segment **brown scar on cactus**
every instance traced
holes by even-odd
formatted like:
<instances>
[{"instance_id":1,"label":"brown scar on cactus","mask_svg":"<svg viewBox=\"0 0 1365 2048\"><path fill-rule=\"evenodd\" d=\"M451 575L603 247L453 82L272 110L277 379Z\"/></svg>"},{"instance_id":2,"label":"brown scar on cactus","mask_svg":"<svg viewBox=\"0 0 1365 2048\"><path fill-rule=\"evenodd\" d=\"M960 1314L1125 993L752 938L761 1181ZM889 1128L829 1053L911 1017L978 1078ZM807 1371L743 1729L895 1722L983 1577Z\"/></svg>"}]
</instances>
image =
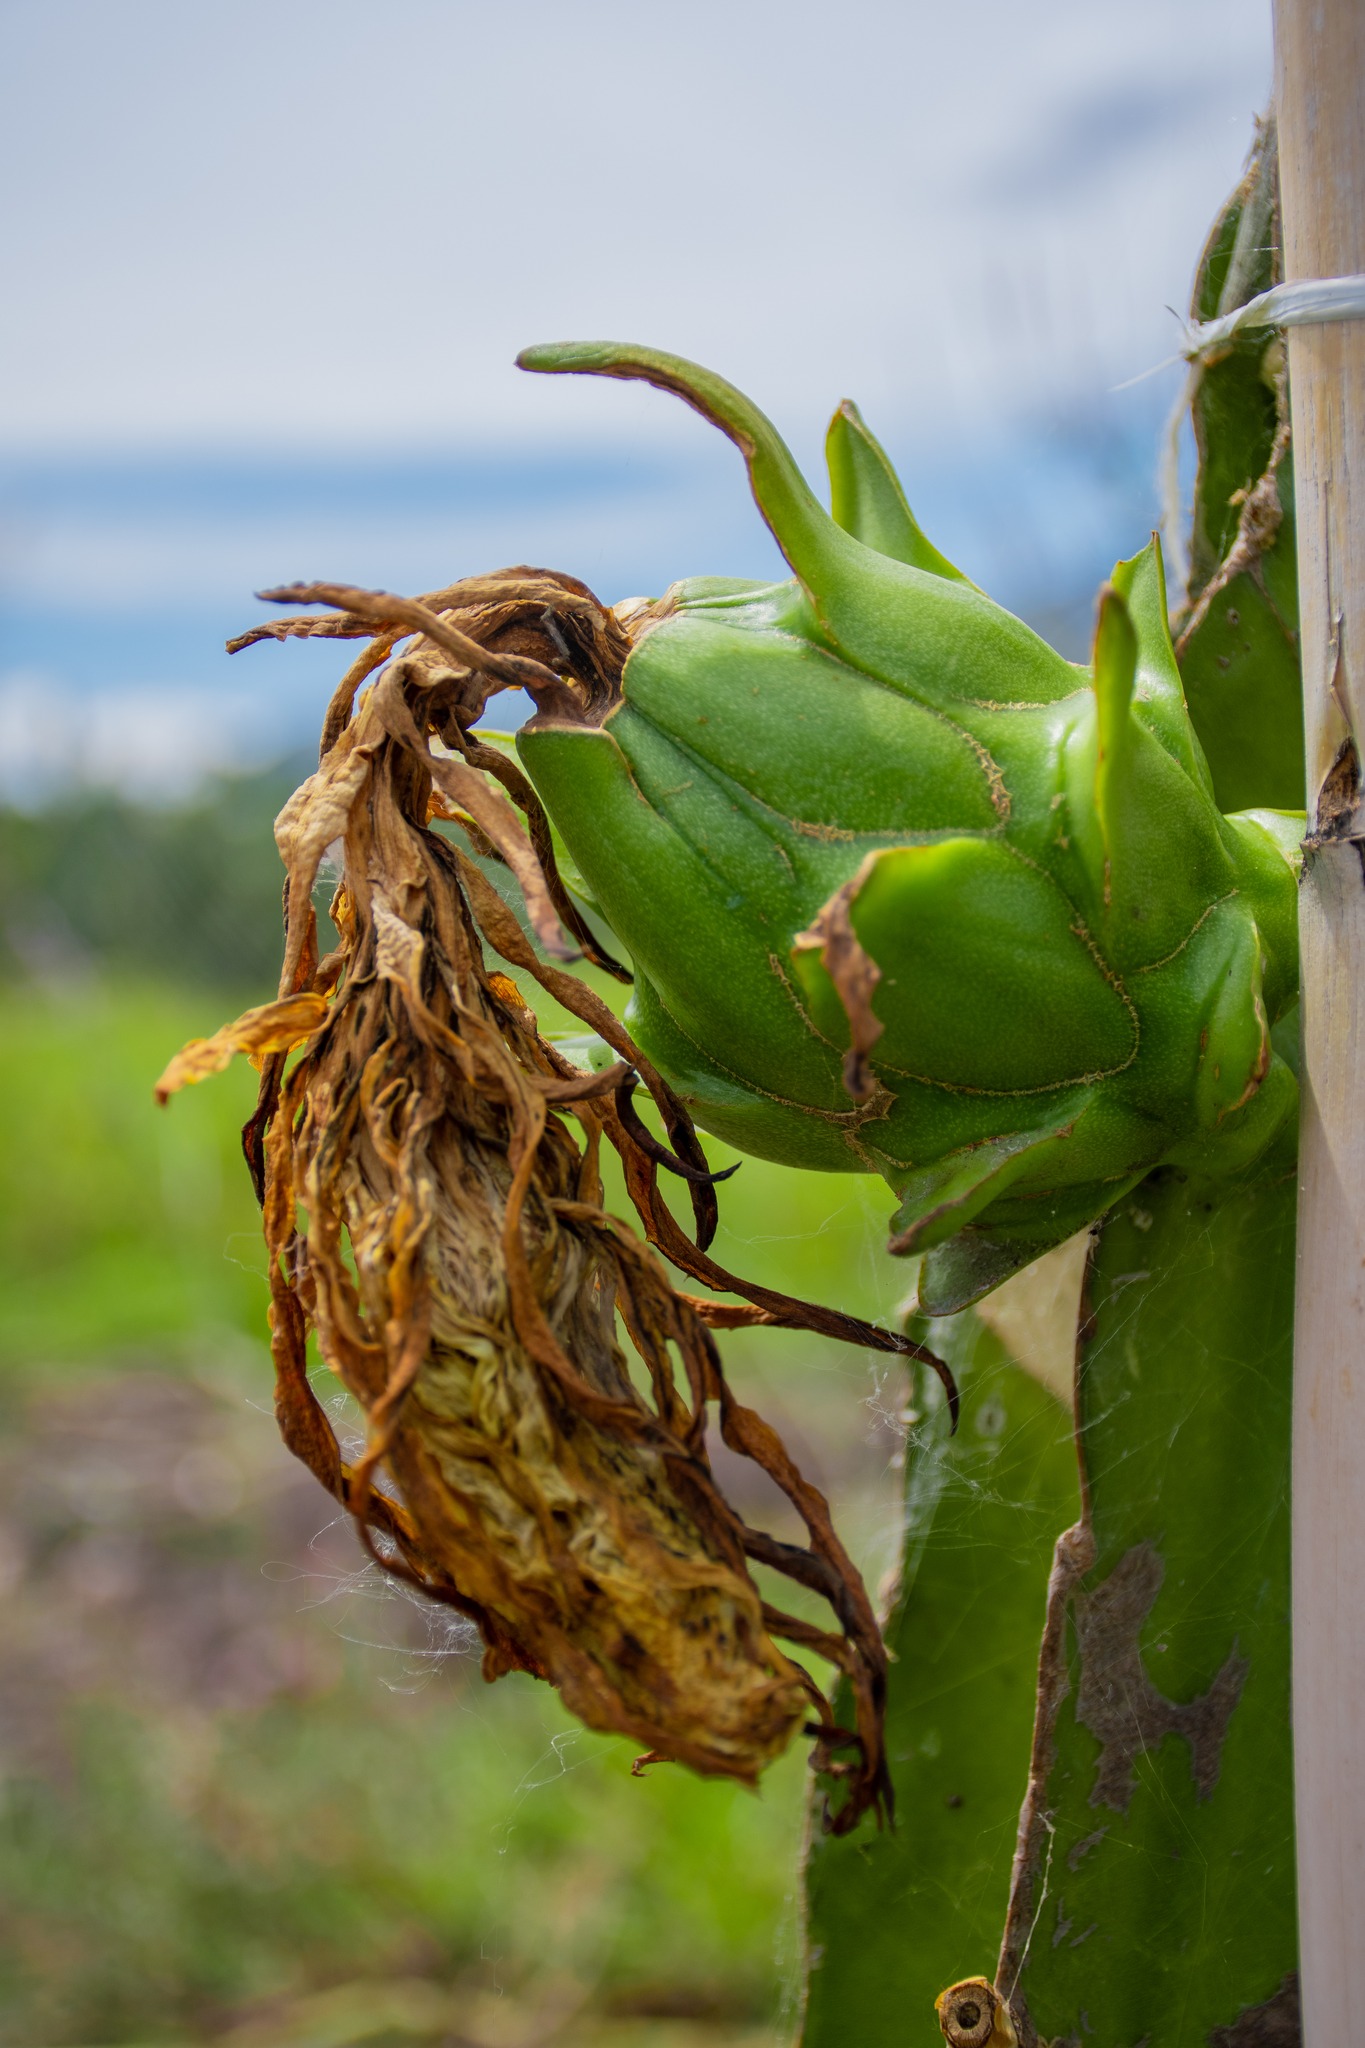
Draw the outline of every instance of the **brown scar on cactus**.
<instances>
[{"instance_id":1,"label":"brown scar on cactus","mask_svg":"<svg viewBox=\"0 0 1365 2048\"><path fill-rule=\"evenodd\" d=\"M843 1063L843 1082L848 1095L857 1103L869 1102L878 1087L867 1058L885 1028L872 1009L872 998L882 977L880 968L863 947L852 925L851 907L878 855L870 854L854 876L830 897L809 927L795 936L794 950L818 950L847 1016L852 1041Z\"/></svg>"},{"instance_id":2,"label":"brown scar on cactus","mask_svg":"<svg viewBox=\"0 0 1365 2048\"><path fill-rule=\"evenodd\" d=\"M1217 1784L1224 1737L1250 1667L1234 1645L1207 1692L1188 1702L1172 1702L1152 1682L1142 1657L1140 1634L1164 1581L1165 1565L1154 1546L1144 1541L1127 1551L1104 1581L1090 1592L1077 1590L1073 1598L1081 1669L1075 1716L1102 1744L1089 1804L1126 1812L1136 1786L1136 1759L1159 1746L1169 1733L1188 1742L1197 1798L1207 1801Z\"/></svg>"},{"instance_id":3,"label":"brown scar on cactus","mask_svg":"<svg viewBox=\"0 0 1365 2048\"><path fill-rule=\"evenodd\" d=\"M1288 1972L1270 1998L1253 2007L1244 2008L1230 2025L1214 2027L1208 2035L1208 2048L1301 2048L1302 2038L1299 1982L1297 1972Z\"/></svg>"},{"instance_id":4,"label":"brown scar on cactus","mask_svg":"<svg viewBox=\"0 0 1365 2048\"><path fill-rule=\"evenodd\" d=\"M1079 1654L1076 1717L1102 1744L1089 1804L1126 1812L1134 1789L1136 1760L1174 1733L1189 1743L1196 1795L1207 1800L1217 1784L1223 1742L1249 1668L1235 1644L1207 1691L1190 1702L1172 1702L1153 1685L1143 1660L1140 1635L1164 1579L1164 1561L1149 1542L1133 1545L1099 1586L1086 1592L1082 1583L1095 1562L1094 1538L1084 1521L1059 1537L1050 1581L1041 1653L1029 1785L1023 1805L999 1980L1011 1978L1018 1948L1034 1921L1034 1892L1051 1838L1044 1805L1048 1778L1055 1761L1056 1718L1073 1685L1066 1644L1066 1618L1074 1616ZM1074 1846L1068 1858L1072 1870L1105 1836L1103 1827Z\"/></svg>"},{"instance_id":5,"label":"brown scar on cactus","mask_svg":"<svg viewBox=\"0 0 1365 2048\"><path fill-rule=\"evenodd\" d=\"M1026 2048L1032 2048L1037 2039L1019 1983L1034 1928L1046 1895L1053 1837L1048 1785L1056 1760L1057 1716L1071 1689L1067 1652L1067 1618L1075 1590L1095 1561L1094 1537L1087 1521L1082 1521L1058 1537L1048 1584L1028 1780L1021 1808L1006 1919L994 1983ZM1089 1313L1088 1287L1082 1293L1081 1330L1084 1334Z\"/></svg>"},{"instance_id":6,"label":"brown scar on cactus","mask_svg":"<svg viewBox=\"0 0 1365 2048\"><path fill-rule=\"evenodd\" d=\"M287 874L280 996L177 1055L157 1086L162 1100L246 1050L261 1068L258 1108L243 1133L269 1254L277 1419L285 1442L350 1514L374 1564L478 1624L488 1679L517 1668L549 1680L588 1726L631 1736L653 1757L751 1783L803 1728L830 1793L825 1823L838 1833L892 1805L882 1737L887 1657L869 1598L820 1494L801 1474L774 1430L730 1390L711 1328L761 1324L807 1330L933 1363L957 1398L945 1367L912 1339L749 1283L708 1258L716 1183L681 1103L602 999L561 965L579 947L612 969L556 872L548 822L520 769L470 731L493 689L517 685L550 707L608 697L623 637L583 586L519 568L415 600L335 584L292 585L274 600L336 607L328 618L284 620L270 636L370 637L327 711L320 765L284 807L275 830ZM707 1448L712 1429L769 1474L803 1521L806 1543L784 1542L746 1524L720 1491ZM604 1073L580 1070L542 1033L525 998L489 950L602 1036L618 1057ZM368 1418L364 1455L349 1465L307 1374L309 1337ZM520 882L539 951L476 861L432 824L453 813ZM771 1604L752 1577L756 1562L823 1596L834 1622L824 1628ZM324 854L340 850L341 878L330 909L340 945L321 959L312 895ZM838 1726L821 1687L779 1640L849 1678L855 1726ZM617 1152L642 1236L603 1206L603 1145ZM659 1165L684 1174L696 1236L684 1233L658 1191ZM669 1142L655 1140L630 1104L637 1077L652 1097ZM677 1288L652 1247L704 1287L742 1299L721 1303ZM642 1361L647 1394L627 1367L626 1341Z\"/></svg>"},{"instance_id":7,"label":"brown scar on cactus","mask_svg":"<svg viewBox=\"0 0 1365 2048\"><path fill-rule=\"evenodd\" d=\"M1143 1662L1140 1633L1164 1580L1164 1564L1152 1544L1134 1544L1099 1586L1086 1592L1082 1584L1096 1562L1094 1537L1087 1518L1062 1534L1057 1543L1047 1596L1028 1784L1021 1810L1005 1929L994 1984L1022 2048L1041 2048L1018 1981L1047 1892L1054 1836L1048 1789L1056 1758L1056 1730L1061 1707L1074 1688L1067 1648L1068 1619L1075 1617L1079 1667L1075 1715L1102 1744L1089 1804L1126 1812L1136 1785L1136 1761L1174 1733L1188 1741L1197 1798L1207 1800L1217 1784L1223 1742L1249 1667L1234 1646L1207 1692L1188 1702L1169 1701L1152 1683ZM1085 1855L1099 1847L1108 1830L1102 1827L1073 1846L1066 1859L1073 1873ZM1089 1293L1082 1296L1081 1343L1085 1343Z\"/></svg>"}]
</instances>

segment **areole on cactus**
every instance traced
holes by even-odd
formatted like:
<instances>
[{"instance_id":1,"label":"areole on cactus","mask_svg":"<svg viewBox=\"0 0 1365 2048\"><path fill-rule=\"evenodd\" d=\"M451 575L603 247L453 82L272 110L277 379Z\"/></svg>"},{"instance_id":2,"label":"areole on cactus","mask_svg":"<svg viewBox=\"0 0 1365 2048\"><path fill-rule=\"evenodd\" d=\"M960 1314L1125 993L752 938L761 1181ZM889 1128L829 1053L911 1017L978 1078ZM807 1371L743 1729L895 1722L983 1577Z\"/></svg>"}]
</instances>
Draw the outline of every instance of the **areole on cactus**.
<instances>
[{"instance_id":1,"label":"areole on cactus","mask_svg":"<svg viewBox=\"0 0 1365 2048\"><path fill-rule=\"evenodd\" d=\"M1269 1034L1296 996L1296 817L1267 811L1222 815L1186 707L1170 638L1159 543L1117 566L1101 597L1091 668L1070 664L956 570L922 535L886 457L849 403L837 410L827 436L834 512L820 506L771 423L734 388L694 364L641 348L596 342L531 348L518 359L526 369L644 379L681 395L741 448L757 502L795 576L781 585L699 578L617 612L632 645L610 702L562 692L522 729L517 746L595 906L632 956L631 1029L703 1125L742 1148L796 1166L881 1172L900 1197L890 1248L924 1254L919 1297L935 1313L958 1308L1092 1219L1160 1162L1234 1169L1257 1154L1294 1105L1296 1087Z\"/></svg>"}]
</instances>

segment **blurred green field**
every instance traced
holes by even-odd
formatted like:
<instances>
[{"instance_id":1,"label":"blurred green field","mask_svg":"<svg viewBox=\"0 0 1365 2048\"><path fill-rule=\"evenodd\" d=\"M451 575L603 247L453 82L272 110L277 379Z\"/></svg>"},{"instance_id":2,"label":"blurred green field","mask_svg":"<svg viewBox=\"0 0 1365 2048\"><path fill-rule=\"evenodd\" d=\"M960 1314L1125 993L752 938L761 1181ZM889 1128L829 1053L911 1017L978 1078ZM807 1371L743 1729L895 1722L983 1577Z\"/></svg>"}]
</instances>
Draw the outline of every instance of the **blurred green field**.
<instances>
[{"instance_id":1,"label":"blurred green field","mask_svg":"<svg viewBox=\"0 0 1365 2048\"><path fill-rule=\"evenodd\" d=\"M485 1688L465 1634L362 1572L355 1540L275 1438L264 1336L265 1262L236 1136L255 1089L247 1066L155 1110L150 1086L171 1050L269 989L232 985L198 955L193 978L149 977L136 948L85 943L0 982L0 1406L0 1575L8 1616L0 1654L0 2039L21 2048L220 2043L262 2048L427 2042L474 2048L760 2048L789 2036L798 1948L793 1875L804 1818L805 1758L789 1756L756 1797L665 1768L632 1780L629 1745L578 1731L546 1688L518 1676ZM809 1337L750 1331L725 1342L732 1374L831 1495L845 1534L874 1581L893 1559L900 1375L864 1355ZM757 1276L864 1313L890 1314L906 1278L880 1250L890 1198L867 1181L787 1174L749 1162L723 1190L719 1257ZM274 874L258 866L243 916L273 918Z\"/></svg>"}]
</instances>

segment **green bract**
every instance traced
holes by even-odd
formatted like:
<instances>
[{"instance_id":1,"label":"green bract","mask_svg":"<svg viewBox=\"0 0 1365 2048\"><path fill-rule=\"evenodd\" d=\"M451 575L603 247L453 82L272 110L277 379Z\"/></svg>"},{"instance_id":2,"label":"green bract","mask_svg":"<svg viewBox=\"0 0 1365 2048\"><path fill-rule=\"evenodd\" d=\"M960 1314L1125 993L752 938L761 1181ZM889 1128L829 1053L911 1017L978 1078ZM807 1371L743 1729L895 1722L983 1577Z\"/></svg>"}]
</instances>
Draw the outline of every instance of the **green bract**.
<instances>
[{"instance_id":1,"label":"green bract","mask_svg":"<svg viewBox=\"0 0 1365 2048\"><path fill-rule=\"evenodd\" d=\"M1089 1220L1161 1161L1233 1170L1257 1153L1294 1103L1294 1081L1271 1047L1270 1027L1297 995L1294 856L1301 822L1278 812L1222 816L1184 704L1156 543L1116 569L1101 598L1092 668L1073 666L972 584L923 538L883 453L847 404L829 428L833 516L813 496L771 423L727 383L677 358L606 343L530 349L523 367L643 378L680 394L731 437L745 454L755 497L795 577L779 585L696 579L623 616L633 643L618 700L590 723L540 715L519 736L519 751L595 903L634 960L630 1028L704 1125L740 1148L803 1167L881 1172L901 1197L891 1248L926 1254L920 1298L937 1310L958 1306Z\"/></svg>"}]
</instances>

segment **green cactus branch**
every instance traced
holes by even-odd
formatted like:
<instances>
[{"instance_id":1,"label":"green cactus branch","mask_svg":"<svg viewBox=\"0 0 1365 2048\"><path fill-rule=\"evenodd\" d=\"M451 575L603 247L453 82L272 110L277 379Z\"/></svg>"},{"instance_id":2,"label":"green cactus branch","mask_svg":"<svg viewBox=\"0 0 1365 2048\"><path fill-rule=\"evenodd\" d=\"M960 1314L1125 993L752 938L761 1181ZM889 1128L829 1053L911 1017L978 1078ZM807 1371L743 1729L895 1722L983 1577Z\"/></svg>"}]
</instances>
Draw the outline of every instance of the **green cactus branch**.
<instances>
[{"instance_id":1,"label":"green cactus branch","mask_svg":"<svg viewBox=\"0 0 1365 2048\"><path fill-rule=\"evenodd\" d=\"M930 1375L916 1376L906 1457L905 1552L900 1583L885 1627L892 1663L887 1738L899 1819L895 1830L870 1838L813 1834L806 1871L804 2048L899 2048L933 2038L933 2000L949 1981L993 1965L1007 1911L1022 1789L1027 1781L1038 1649L1054 1542L1080 1510L1069 1404L1013 1359L997 1331L969 1311L928 1325L925 1334L949 1360L964 1399L959 1431L949 1437L945 1406Z\"/></svg>"},{"instance_id":2,"label":"green cactus branch","mask_svg":"<svg viewBox=\"0 0 1365 2048\"><path fill-rule=\"evenodd\" d=\"M1103 1225L1090 1268L1076 1394L1085 1517L1060 1543L1052 1578L1031 1774L996 1980L1024 2045L1080 2036L1116 2041L1205 2042L1245 2010L1272 2010L1297 1969L1292 1772L1289 1748L1289 1441L1295 1214L1293 1132L1247 1184L1234 1188L1168 1172L1149 1179Z\"/></svg>"}]
</instances>

